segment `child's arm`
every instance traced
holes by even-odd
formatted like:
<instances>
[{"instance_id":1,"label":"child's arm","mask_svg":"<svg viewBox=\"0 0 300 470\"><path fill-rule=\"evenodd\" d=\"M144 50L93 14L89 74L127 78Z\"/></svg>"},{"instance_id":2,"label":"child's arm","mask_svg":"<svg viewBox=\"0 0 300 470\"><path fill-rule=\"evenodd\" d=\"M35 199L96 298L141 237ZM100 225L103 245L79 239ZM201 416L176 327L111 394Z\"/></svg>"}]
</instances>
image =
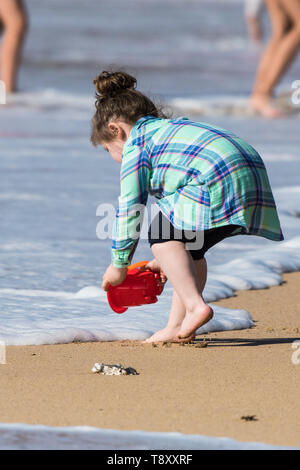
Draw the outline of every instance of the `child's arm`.
<instances>
[{"instance_id":1,"label":"child's arm","mask_svg":"<svg viewBox=\"0 0 300 470\"><path fill-rule=\"evenodd\" d=\"M113 231L112 240L112 265L118 268L122 268L129 265L138 242L140 232L143 219L144 208L147 202L149 186L150 172L150 162L146 149L131 145L126 150L123 155L121 171L121 193L119 199L119 206L117 210Z\"/></svg>"}]
</instances>

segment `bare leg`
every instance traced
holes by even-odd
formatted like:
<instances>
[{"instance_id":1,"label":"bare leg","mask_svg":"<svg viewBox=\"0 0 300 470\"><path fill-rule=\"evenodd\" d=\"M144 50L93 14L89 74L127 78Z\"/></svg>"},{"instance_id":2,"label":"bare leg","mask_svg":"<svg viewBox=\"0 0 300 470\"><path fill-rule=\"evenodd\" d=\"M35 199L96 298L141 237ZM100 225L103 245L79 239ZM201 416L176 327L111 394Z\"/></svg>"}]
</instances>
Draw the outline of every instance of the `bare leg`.
<instances>
[{"instance_id":1,"label":"bare leg","mask_svg":"<svg viewBox=\"0 0 300 470\"><path fill-rule=\"evenodd\" d=\"M213 316L213 311L206 303L204 312L203 310L203 315L199 316L200 323L193 317L195 317L194 313L187 310L185 317L182 323L180 331L178 337L180 338L184 338L188 335L191 328L193 329L193 333L195 334L197 329L199 328L209 321ZM194 261L195 270L197 275L197 279L198 279L201 296L204 290L207 279L207 264L205 258L198 261Z\"/></svg>"},{"instance_id":2,"label":"bare leg","mask_svg":"<svg viewBox=\"0 0 300 470\"><path fill-rule=\"evenodd\" d=\"M153 335L147 342L158 341L177 341L181 339L186 341L193 338L196 330L210 319L213 313L211 308L204 301L202 295L206 280L207 272L206 262L204 259L194 262L189 253L182 242L170 241L170 242L159 244L155 244L152 248L154 254L164 272L170 281L174 289L169 321L166 327Z\"/></svg>"},{"instance_id":3,"label":"bare leg","mask_svg":"<svg viewBox=\"0 0 300 470\"><path fill-rule=\"evenodd\" d=\"M173 290L173 295L171 309L169 319L167 326L167 330L178 333L180 329L184 319L186 315L186 309L184 304L179 296L175 290ZM206 282L207 276L207 266L206 261L207 260L203 259L198 261L194 261L195 270L198 278L199 285L199 289L202 295Z\"/></svg>"},{"instance_id":4,"label":"bare leg","mask_svg":"<svg viewBox=\"0 0 300 470\"><path fill-rule=\"evenodd\" d=\"M261 21L261 15L263 8L263 0L245 0L245 18L248 30L248 35L251 41L256 43L261 41L263 36Z\"/></svg>"},{"instance_id":5,"label":"bare leg","mask_svg":"<svg viewBox=\"0 0 300 470\"><path fill-rule=\"evenodd\" d=\"M251 99L252 107L257 111L264 116L273 118L281 116L283 114L274 107L271 103L271 99L273 92L275 86L291 62L300 46L300 0L266 0L272 23L273 35L262 57L258 70L256 81Z\"/></svg>"},{"instance_id":6,"label":"bare leg","mask_svg":"<svg viewBox=\"0 0 300 470\"><path fill-rule=\"evenodd\" d=\"M5 84L7 92L12 92L16 90L17 73L23 41L25 36L27 25L27 19L25 10L21 0L0 0L0 17L4 27L4 34L2 43L0 63L1 73L1 78Z\"/></svg>"},{"instance_id":7,"label":"bare leg","mask_svg":"<svg viewBox=\"0 0 300 470\"><path fill-rule=\"evenodd\" d=\"M273 65L268 74L266 88L272 90L294 58L300 47L300 0L279 0L282 6L291 23L291 27L286 32L280 43L280 47L273 59Z\"/></svg>"},{"instance_id":8,"label":"bare leg","mask_svg":"<svg viewBox=\"0 0 300 470\"><path fill-rule=\"evenodd\" d=\"M263 36L262 27L259 15L248 15L247 17L246 15L246 20L248 32L249 37L253 43L260 43L262 40Z\"/></svg>"}]
</instances>

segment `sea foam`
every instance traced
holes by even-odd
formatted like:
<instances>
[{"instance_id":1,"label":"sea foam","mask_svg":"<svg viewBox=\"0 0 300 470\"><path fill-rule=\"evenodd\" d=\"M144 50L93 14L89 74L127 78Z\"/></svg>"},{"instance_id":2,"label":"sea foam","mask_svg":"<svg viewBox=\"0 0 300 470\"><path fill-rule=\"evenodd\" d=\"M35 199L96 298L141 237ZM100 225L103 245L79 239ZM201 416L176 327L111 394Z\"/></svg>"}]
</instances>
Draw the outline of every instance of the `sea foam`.
<instances>
[{"instance_id":1,"label":"sea foam","mask_svg":"<svg viewBox=\"0 0 300 470\"><path fill-rule=\"evenodd\" d=\"M187 435L176 432L123 431L107 429L99 429L92 427L85 426L77 427L53 427L37 425L17 424L0 424L0 450L7 450L85 450L172 450L176 449L185 450L285 450L298 449L294 447L278 446L255 442L240 442L233 439L222 437L211 437L200 435Z\"/></svg>"}]
</instances>

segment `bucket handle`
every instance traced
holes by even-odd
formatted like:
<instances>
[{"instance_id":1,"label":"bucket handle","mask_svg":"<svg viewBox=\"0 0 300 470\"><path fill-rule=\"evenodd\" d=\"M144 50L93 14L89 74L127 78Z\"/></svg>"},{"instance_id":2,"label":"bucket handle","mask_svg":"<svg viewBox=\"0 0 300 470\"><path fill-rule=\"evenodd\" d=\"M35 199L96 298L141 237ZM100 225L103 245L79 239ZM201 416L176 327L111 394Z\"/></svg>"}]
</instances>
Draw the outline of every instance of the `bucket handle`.
<instances>
[{"instance_id":1,"label":"bucket handle","mask_svg":"<svg viewBox=\"0 0 300 470\"><path fill-rule=\"evenodd\" d=\"M131 265L128 267L128 271L132 270L133 269L140 268L145 266L150 262L146 260L142 261L141 261Z\"/></svg>"}]
</instances>

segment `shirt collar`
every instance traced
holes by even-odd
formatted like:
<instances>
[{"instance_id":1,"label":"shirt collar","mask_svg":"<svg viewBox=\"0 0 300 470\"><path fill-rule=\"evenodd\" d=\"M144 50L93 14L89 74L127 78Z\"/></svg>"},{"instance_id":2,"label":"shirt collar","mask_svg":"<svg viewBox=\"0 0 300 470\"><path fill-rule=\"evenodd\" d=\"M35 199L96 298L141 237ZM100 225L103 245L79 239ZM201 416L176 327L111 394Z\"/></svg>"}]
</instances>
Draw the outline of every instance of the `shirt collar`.
<instances>
[{"instance_id":1,"label":"shirt collar","mask_svg":"<svg viewBox=\"0 0 300 470\"><path fill-rule=\"evenodd\" d=\"M143 125L150 120L157 119L158 119L158 118L151 115L148 115L144 116L138 119L134 125L134 127L139 128Z\"/></svg>"},{"instance_id":2,"label":"shirt collar","mask_svg":"<svg viewBox=\"0 0 300 470\"><path fill-rule=\"evenodd\" d=\"M136 135L137 130L151 120L157 119L159 118L149 115L148 115L140 118L139 118L133 126L131 130L127 140L125 143L122 154L122 159L124 154L124 153L126 150L127 146L131 144L132 141L137 134Z\"/></svg>"}]
</instances>

